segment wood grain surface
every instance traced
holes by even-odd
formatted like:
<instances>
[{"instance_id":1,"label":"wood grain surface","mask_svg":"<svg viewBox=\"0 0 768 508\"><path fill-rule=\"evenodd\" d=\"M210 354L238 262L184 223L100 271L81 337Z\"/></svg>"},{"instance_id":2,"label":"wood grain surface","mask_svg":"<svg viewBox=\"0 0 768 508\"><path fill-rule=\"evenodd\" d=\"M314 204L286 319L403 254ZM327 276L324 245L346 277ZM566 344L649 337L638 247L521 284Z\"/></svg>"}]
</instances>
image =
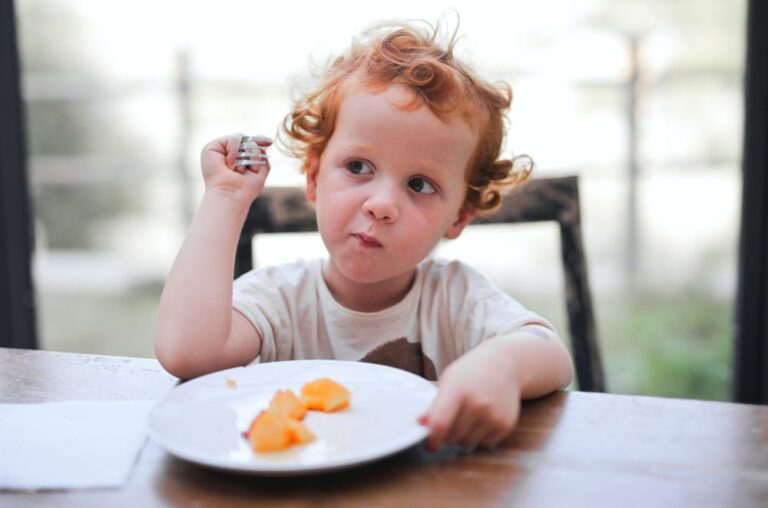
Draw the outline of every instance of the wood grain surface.
<instances>
[{"instance_id":1,"label":"wood grain surface","mask_svg":"<svg viewBox=\"0 0 768 508\"><path fill-rule=\"evenodd\" d=\"M0 492L0 506L26 507L151 506L270 506L293 507L412 506L469 507L482 506L573 507L695 506L768 507L768 407L739 404L578 392L560 392L538 400L526 402L518 426L497 450L469 452L452 448L429 454L420 445L382 461L345 471L295 478L271 478L222 473L176 459L148 441L126 486L121 489L37 492ZM37 402L61 400L109 400L160 399L176 382L154 360L7 349L0 349L0 403Z\"/></svg>"}]
</instances>

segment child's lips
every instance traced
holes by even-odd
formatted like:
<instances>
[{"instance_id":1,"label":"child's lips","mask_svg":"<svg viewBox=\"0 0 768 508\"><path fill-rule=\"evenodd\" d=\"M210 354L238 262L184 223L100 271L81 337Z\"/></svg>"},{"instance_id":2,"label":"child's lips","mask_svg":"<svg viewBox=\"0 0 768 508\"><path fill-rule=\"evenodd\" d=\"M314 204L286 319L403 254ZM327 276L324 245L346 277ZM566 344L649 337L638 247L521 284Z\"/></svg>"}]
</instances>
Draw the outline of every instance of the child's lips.
<instances>
[{"instance_id":1,"label":"child's lips","mask_svg":"<svg viewBox=\"0 0 768 508\"><path fill-rule=\"evenodd\" d=\"M354 233L352 236L358 240L360 244L364 247L375 248L380 248L384 246L374 237L370 235L363 233Z\"/></svg>"}]
</instances>

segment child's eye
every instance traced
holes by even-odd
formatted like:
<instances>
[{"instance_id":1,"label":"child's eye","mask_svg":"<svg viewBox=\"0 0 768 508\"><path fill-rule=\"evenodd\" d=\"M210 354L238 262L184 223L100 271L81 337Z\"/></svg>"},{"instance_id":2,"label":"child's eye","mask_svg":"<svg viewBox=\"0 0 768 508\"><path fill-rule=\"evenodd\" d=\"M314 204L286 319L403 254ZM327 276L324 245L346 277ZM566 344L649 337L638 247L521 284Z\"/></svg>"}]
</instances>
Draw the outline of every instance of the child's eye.
<instances>
[{"instance_id":1,"label":"child's eye","mask_svg":"<svg viewBox=\"0 0 768 508\"><path fill-rule=\"evenodd\" d=\"M364 161L358 160L353 160L346 163L346 167L351 173L356 174L369 174L373 173L373 171L369 164Z\"/></svg>"},{"instance_id":2,"label":"child's eye","mask_svg":"<svg viewBox=\"0 0 768 508\"><path fill-rule=\"evenodd\" d=\"M415 177L409 180L408 185L411 189L419 193L432 194L436 192L435 188L430 182L425 179L421 177Z\"/></svg>"}]
</instances>

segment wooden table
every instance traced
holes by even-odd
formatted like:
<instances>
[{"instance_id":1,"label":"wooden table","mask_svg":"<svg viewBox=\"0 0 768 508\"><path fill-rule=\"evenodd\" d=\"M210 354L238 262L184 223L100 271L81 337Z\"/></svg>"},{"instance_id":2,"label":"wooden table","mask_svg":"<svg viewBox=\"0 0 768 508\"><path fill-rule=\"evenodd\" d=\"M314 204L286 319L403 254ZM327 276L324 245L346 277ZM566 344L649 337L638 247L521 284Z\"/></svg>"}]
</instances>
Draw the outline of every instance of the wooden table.
<instances>
[{"instance_id":1,"label":"wooden table","mask_svg":"<svg viewBox=\"0 0 768 508\"><path fill-rule=\"evenodd\" d=\"M451 449L432 455L419 446L379 462L341 472L298 478L262 478L221 473L175 459L151 442L147 443L127 485L123 489L26 493L0 492L0 506L112 507L121 506L330 506L409 506L472 507L479 506L574 507L675 506L768 507L768 407L712 402L576 392L557 393L525 404L519 425L497 451L464 454ZM72 400L120 400L161 398L177 380L166 374L155 360L4 349L0 348L0 403Z\"/></svg>"}]
</instances>

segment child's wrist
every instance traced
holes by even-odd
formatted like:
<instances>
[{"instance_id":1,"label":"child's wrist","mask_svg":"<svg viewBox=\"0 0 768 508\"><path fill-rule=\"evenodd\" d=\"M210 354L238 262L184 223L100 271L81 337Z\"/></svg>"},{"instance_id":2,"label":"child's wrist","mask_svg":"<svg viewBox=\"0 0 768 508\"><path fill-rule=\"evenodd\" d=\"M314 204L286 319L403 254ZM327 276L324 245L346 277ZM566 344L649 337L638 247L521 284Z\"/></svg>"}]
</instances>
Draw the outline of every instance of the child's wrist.
<instances>
[{"instance_id":1,"label":"child's wrist","mask_svg":"<svg viewBox=\"0 0 768 508\"><path fill-rule=\"evenodd\" d=\"M205 192L202 199L202 203L207 203L214 206L221 211L228 211L242 217L244 219L254 199L240 191L228 189L216 188L206 188Z\"/></svg>"}]
</instances>

